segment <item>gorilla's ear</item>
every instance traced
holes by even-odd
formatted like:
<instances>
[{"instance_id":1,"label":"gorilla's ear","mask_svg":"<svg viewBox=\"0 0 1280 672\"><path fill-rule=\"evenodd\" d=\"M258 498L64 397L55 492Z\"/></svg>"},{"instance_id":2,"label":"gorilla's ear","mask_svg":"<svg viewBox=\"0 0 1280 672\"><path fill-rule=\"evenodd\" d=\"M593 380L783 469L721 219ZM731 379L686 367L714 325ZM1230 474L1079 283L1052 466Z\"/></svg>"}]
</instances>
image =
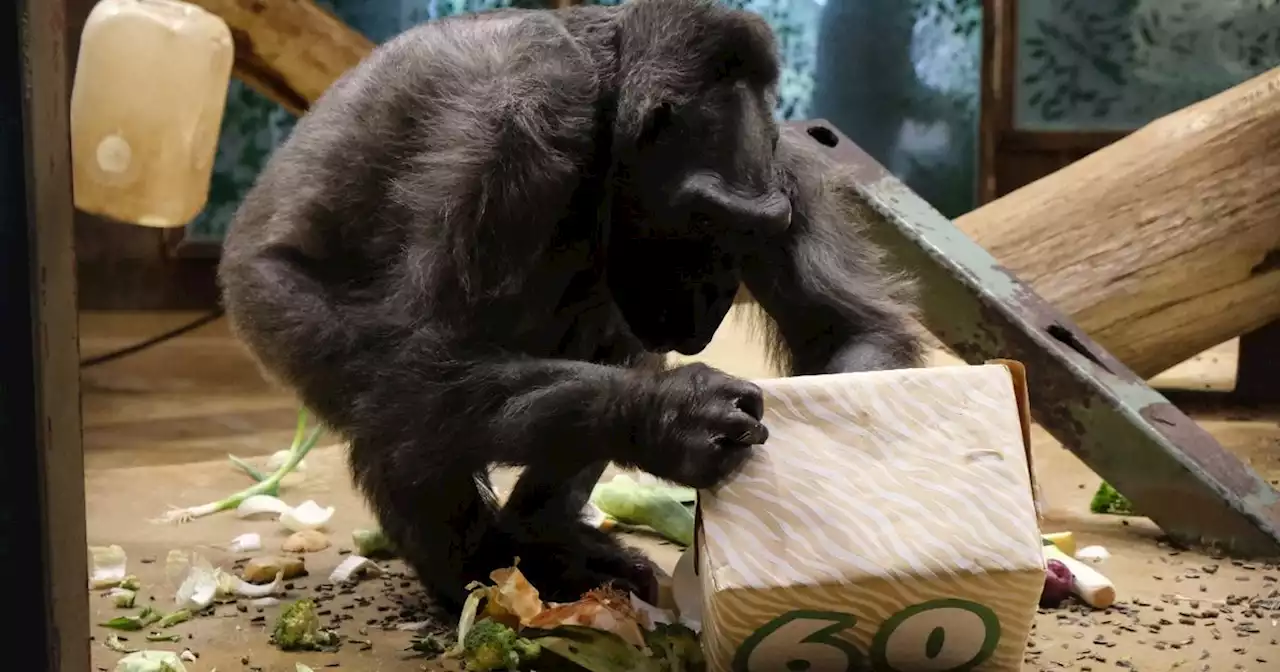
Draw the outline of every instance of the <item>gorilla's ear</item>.
<instances>
[{"instance_id":1,"label":"gorilla's ear","mask_svg":"<svg viewBox=\"0 0 1280 672\"><path fill-rule=\"evenodd\" d=\"M615 139L622 148L640 143L661 129L673 107L684 104L716 83L741 81L762 92L776 86L780 69L777 45L772 30L764 19L746 11L732 10L713 0L638 0L628 6L618 29L618 53L619 77L615 121Z\"/></svg>"}]
</instances>

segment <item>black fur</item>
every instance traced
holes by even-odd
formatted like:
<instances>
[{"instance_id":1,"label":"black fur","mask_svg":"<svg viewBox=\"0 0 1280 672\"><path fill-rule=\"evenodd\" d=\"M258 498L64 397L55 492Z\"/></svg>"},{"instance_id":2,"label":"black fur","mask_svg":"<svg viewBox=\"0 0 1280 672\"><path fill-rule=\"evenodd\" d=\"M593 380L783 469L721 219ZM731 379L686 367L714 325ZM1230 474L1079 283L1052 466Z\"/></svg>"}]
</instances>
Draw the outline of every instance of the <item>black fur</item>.
<instances>
[{"instance_id":1,"label":"black fur","mask_svg":"<svg viewBox=\"0 0 1280 672\"><path fill-rule=\"evenodd\" d=\"M881 272L877 256L832 202L819 160L779 134L771 114L778 71L772 34L760 18L705 0L637 0L614 8L580 7L552 12L505 10L447 19L417 27L380 47L322 97L273 156L242 205L227 239L219 274L231 323L269 373L297 391L304 403L350 441L350 466L381 524L437 600L456 609L466 584L520 556L522 569L550 599L569 599L608 580L651 598L654 585L648 563L610 537L577 521L591 487L609 461L697 487L714 487L766 439L759 388L706 366L662 367L660 353L703 349L742 282L777 323L777 347L795 373L912 366L920 355L895 281ZM486 474L493 465L523 465L525 470L504 508L496 508Z\"/></svg>"}]
</instances>

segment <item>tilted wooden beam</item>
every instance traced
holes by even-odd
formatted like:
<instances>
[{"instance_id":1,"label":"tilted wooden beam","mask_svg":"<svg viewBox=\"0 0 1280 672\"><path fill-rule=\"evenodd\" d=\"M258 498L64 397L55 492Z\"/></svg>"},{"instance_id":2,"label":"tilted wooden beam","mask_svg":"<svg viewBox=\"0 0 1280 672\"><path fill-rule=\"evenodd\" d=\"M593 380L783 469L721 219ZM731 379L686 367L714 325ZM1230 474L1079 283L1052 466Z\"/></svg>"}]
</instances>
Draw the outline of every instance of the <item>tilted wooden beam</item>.
<instances>
[{"instance_id":1,"label":"tilted wooden beam","mask_svg":"<svg viewBox=\"0 0 1280 672\"><path fill-rule=\"evenodd\" d=\"M252 88L295 114L301 114L340 76L371 52L374 46L370 40L310 0L186 0L221 17L230 26L235 42L235 75Z\"/></svg>"},{"instance_id":2,"label":"tilted wooden beam","mask_svg":"<svg viewBox=\"0 0 1280 672\"><path fill-rule=\"evenodd\" d=\"M1060 170L960 217L954 224L1136 373L1149 378L1207 349L1280 318L1280 122L1280 71L1279 67L1203 101L1173 113Z\"/></svg>"},{"instance_id":3,"label":"tilted wooden beam","mask_svg":"<svg viewBox=\"0 0 1280 672\"><path fill-rule=\"evenodd\" d=\"M1069 316L1056 309L950 222L828 123L818 120L790 124L786 132L815 146L852 171L853 179L832 181L851 219L864 222L870 235L892 253L895 262L914 273L920 289L922 323L948 347L971 364L998 358L1017 359L1027 365L1032 413L1035 420L1094 471L1126 495L1141 513L1149 517L1174 538L1185 542L1214 544L1242 556L1280 557L1280 493L1080 329Z\"/></svg>"}]
</instances>

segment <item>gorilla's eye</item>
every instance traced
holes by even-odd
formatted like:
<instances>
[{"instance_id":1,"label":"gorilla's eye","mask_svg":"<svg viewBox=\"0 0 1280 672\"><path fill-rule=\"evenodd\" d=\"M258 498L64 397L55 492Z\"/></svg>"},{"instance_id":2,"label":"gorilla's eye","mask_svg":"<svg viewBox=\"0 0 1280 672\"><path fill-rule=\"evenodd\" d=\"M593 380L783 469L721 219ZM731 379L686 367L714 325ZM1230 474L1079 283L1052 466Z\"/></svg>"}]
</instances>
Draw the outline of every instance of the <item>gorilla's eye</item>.
<instances>
[{"instance_id":1,"label":"gorilla's eye","mask_svg":"<svg viewBox=\"0 0 1280 672\"><path fill-rule=\"evenodd\" d=\"M656 107L651 114L643 133L638 140L638 144L644 145L653 143L662 132L671 126L674 116L674 110L671 103L664 102Z\"/></svg>"}]
</instances>

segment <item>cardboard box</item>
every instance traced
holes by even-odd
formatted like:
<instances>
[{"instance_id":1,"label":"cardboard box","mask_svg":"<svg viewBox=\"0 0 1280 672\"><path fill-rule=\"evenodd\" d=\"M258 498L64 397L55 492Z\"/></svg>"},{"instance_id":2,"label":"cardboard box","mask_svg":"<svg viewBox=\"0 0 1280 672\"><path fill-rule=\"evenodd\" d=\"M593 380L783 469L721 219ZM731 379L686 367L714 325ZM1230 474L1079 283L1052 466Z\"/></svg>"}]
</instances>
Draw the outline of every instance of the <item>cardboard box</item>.
<instances>
[{"instance_id":1,"label":"cardboard box","mask_svg":"<svg viewBox=\"0 0 1280 672\"><path fill-rule=\"evenodd\" d=\"M1045 576L1030 450L1024 370L1017 362L1000 361L992 364L762 380L770 438L743 472L717 491L700 493L698 531L691 561L700 586L702 639L711 671L757 672L873 670L880 672L927 670L1019 670Z\"/></svg>"}]
</instances>

